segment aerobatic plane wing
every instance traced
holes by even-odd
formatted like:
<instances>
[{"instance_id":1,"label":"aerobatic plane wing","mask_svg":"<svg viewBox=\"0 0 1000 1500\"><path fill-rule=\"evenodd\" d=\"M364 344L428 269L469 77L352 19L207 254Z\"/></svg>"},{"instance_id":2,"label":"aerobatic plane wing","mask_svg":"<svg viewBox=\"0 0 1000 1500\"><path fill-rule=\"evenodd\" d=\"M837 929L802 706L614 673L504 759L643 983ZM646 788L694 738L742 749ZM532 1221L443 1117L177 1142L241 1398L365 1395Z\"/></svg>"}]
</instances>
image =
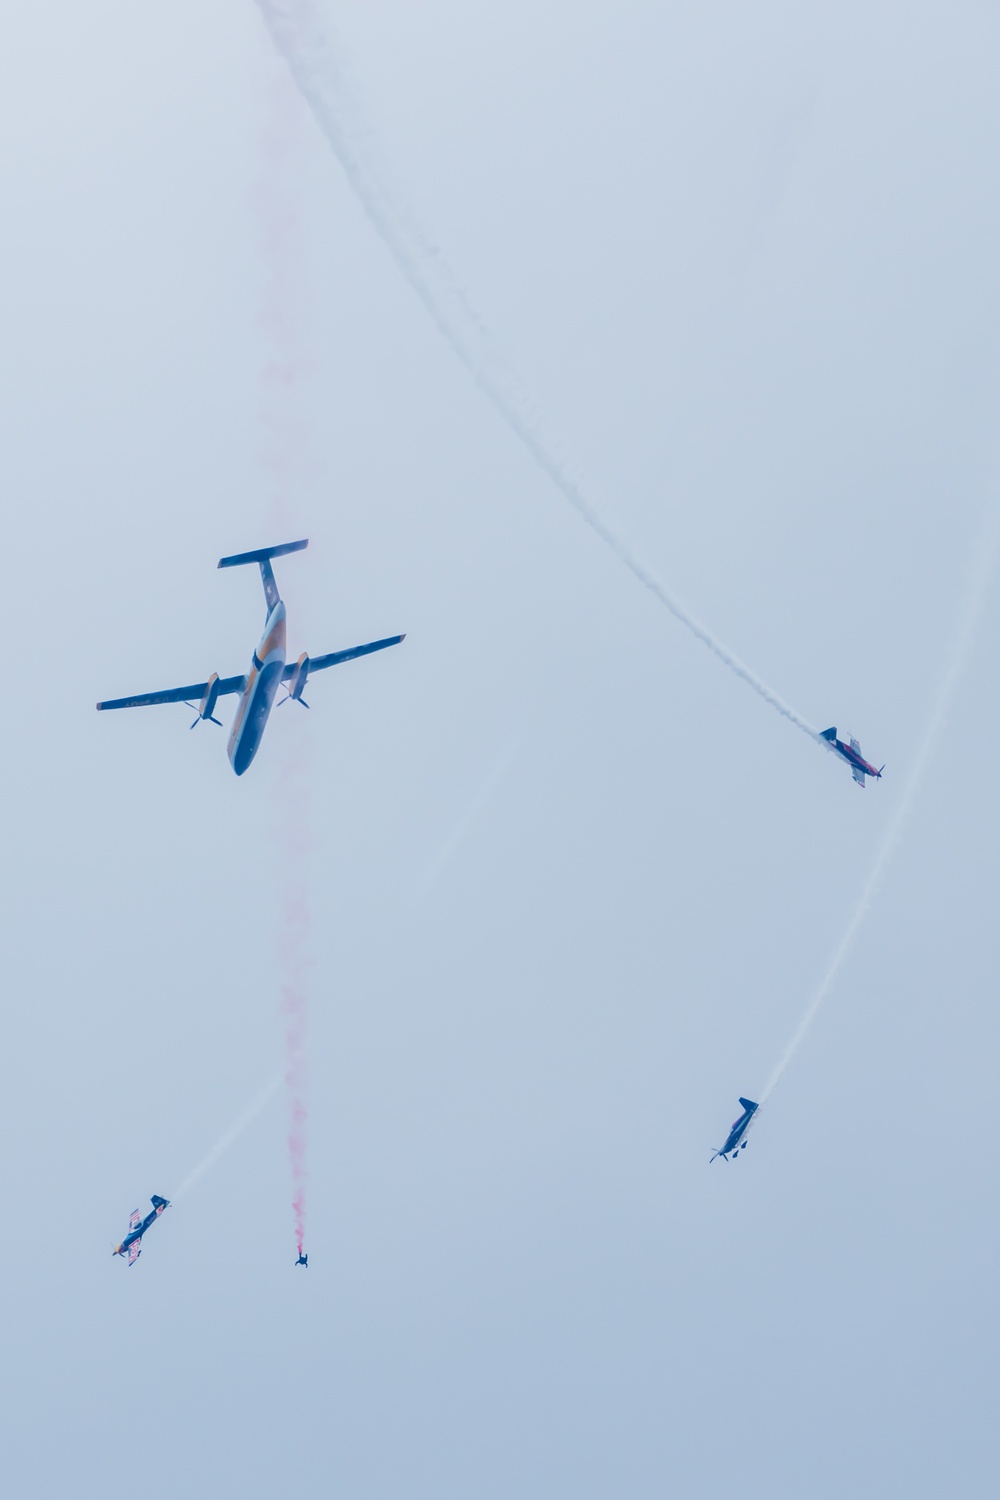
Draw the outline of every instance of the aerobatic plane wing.
<instances>
[{"instance_id":1,"label":"aerobatic plane wing","mask_svg":"<svg viewBox=\"0 0 1000 1500\"><path fill-rule=\"evenodd\" d=\"M145 694L98 702L96 706L99 711L203 699L209 685L206 681L181 687ZM245 677L240 675L218 680L217 696L241 692L245 684Z\"/></svg>"},{"instance_id":2,"label":"aerobatic plane wing","mask_svg":"<svg viewBox=\"0 0 1000 1500\"><path fill-rule=\"evenodd\" d=\"M858 767L854 766L852 769L852 775L856 782L864 789L865 785L865 772Z\"/></svg>"},{"instance_id":3,"label":"aerobatic plane wing","mask_svg":"<svg viewBox=\"0 0 1000 1500\"><path fill-rule=\"evenodd\" d=\"M141 1252L141 1242L138 1238L130 1246L128 1252L128 1265L131 1266L138 1258Z\"/></svg>"},{"instance_id":4,"label":"aerobatic plane wing","mask_svg":"<svg viewBox=\"0 0 1000 1500\"><path fill-rule=\"evenodd\" d=\"M309 675L314 672L401 643L406 638L403 634L317 657L309 659ZM288 681L294 677L297 669L297 663L291 663L284 668L283 680Z\"/></svg>"},{"instance_id":5,"label":"aerobatic plane wing","mask_svg":"<svg viewBox=\"0 0 1000 1500\"><path fill-rule=\"evenodd\" d=\"M139 1208L131 1212L128 1229L130 1232L137 1227L141 1219L141 1214Z\"/></svg>"}]
</instances>

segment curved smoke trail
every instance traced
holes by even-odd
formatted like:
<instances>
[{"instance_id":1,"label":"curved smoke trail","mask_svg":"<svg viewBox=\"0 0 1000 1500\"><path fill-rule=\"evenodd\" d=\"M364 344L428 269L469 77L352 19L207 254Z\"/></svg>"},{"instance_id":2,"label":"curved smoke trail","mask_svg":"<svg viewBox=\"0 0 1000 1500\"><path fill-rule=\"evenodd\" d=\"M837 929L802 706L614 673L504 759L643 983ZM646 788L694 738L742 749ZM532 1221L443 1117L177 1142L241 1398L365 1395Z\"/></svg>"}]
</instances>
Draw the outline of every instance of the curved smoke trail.
<instances>
[{"instance_id":1,"label":"curved smoke trail","mask_svg":"<svg viewBox=\"0 0 1000 1500\"><path fill-rule=\"evenodd\" d=\"M845 931L815 992L771 1075L761 1096L760 1103L767 1099L798 1050L824 1002L830 993L868 915L873 901L912 809L915 798L944 723L947 710L957 682L968 660L989 581L1000 547L1000 518L999 514L994 520L985 542L977 551L968 590L966 607L952 656L937 690L927 725L899 802Z\"/></svg>"},{"instance_id":2,"label":"curved smoke trail","mask_svg":"<svg viewBox=\"0 0 1000 1500\"><path fill-rule=\"evenodd\" d=\"M577 513L645 589L720 660L780 714L815 739L817 731L695 617L635 556L629 545L611 528L545 434L528 396L503 361L494 342L431 236L422 229L377 153L374 140L350 91L343 63L335 56L330 33L321 23L313 0L255 0L275 47L285 59L293 79L342 168L354 194L380 238L444 339L530 456Z\"/></svg>"}]
</instances>

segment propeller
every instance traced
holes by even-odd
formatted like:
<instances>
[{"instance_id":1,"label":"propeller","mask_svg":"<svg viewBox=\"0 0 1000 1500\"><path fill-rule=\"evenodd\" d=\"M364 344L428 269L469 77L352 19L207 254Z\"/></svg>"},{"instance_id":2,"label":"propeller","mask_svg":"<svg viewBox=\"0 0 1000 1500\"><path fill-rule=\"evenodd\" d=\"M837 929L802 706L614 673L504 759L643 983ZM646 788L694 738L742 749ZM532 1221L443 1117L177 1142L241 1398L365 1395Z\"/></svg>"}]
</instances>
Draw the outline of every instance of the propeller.
<instances>
[{"instance_id":1,"label":"propeller","mask_svg":"<svg viewBox=\"0 0 1000 1500\"><path fill-rule=\"evenodd\" d=\"M301 704L302 707L309 709L310 705L300 696L296 697L292 694L287 694L285 698L280 701L277 706L282 706L289 701L296 701Z\"/></svg>"},{"instance_id":2,"label":"propeller","mask_svg":"<svg viewBox=\"0 0 1000 1500\"><path fill-rule=\"evenodd\" d=\"M195 720L189 727L192 731L202 719L211 722L219 727L223 727L220 721L211 714L206 715L201 712L199 706L184 700L187 706L197 708L198 714Z\"/></svg>"}]
</instances>

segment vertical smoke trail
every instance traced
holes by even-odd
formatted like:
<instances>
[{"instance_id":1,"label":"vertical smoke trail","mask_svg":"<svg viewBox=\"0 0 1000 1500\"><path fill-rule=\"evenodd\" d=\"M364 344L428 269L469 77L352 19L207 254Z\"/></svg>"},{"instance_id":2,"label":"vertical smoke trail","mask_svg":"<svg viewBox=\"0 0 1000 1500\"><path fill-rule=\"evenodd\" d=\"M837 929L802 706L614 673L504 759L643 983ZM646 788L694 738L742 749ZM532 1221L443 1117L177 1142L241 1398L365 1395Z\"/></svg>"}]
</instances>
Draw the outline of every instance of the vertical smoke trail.
<instances>
[{"instance_id":1,"label":"vertical smoke trail","mask_svg":"<svg viewBox=\"0 0 1000 1500\"><path fill-rule=\"evenodd\" d=\"M764 1102L776 1085L796 1053L838 977L870 912L872 903L911 812L914 801L942 728L956 684L968 660L989 582L1000 547L1000 517L994 518L986 540L977 550L966 596L966 605L951 660L938 687L926 728L900 799L850 920L820 983L770 1077L760 1100Z\"/></svg>"},{"instance_id":2,"label":"vertical smoke trail","mask_svg":"<svg viewBox=\"0 0 1000 1500\"><path fill-rule=\"evenodd\" d=\"M289 1128L288 1141L292 1186L293 1225L298 1255L302 1254L305 1229L307 1091L306 1046L308 1011L308 995L305 970L306 943L308 935L308 911L301 881L293 879L285 893L281 953L283 979L281 990L281 1011L285 1024L286 1083L289 1100Z\"/></svg>"},{"instance_id":3,"label":"vertical smoke trail","mask_svg":"<svg viewBox=\"0 0 1000 1500\"><path fill-rule=\"evenodd\" d=\"M343 64L335 57L330 32L321 25L314 0L255 0L275 47L285 59L295 83L336 156L361 207L444 339L535 463L582 518L634 577L686 628L774 709L813 738L818 732L701 623L636 557L624 540L613 531L545 433L527 395L503 361L496 346L432 237L422 229L376 152L373 138L349 89Z\"/></svg>"},{"instance_id":4,"label":"vertical smoke trail","mask_svg":"<svg viewBox=\"0 0 1000 1500\"><path fill-rule=\"evenodd\" d=\"M269 535L274 542L285 541L294 517L299 513L306 433L301 414L301 395L309 364L305 348L306 255L300 216L302 158L297 128L300 111L283 74L272 81L261 145L257 203L263 271L261 330L266 353L261 375L260 421L262 438L262 464L268 485ZM307 727L294 703L285 710L297 720L271 729L290 731L276 777L275 837L278 850L277 873L282 889L278 938L280 974L280 1009L284 1038L293 1226L298 1254L302 1254L306 1213L308 971L310 926L306 871L310 852Z\"/></svg>"}]
</instances>

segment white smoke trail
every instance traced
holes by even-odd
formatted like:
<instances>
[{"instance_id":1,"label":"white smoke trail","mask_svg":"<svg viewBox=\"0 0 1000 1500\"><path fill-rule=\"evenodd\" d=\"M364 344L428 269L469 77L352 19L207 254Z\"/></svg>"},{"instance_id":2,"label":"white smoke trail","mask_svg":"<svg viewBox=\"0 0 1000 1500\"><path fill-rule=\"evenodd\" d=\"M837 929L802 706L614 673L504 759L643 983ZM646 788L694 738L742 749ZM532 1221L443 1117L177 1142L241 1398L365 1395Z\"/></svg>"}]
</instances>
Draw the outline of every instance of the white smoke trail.
<instances>
[{"instance_id":1,"label":"white smoke trail","mask_svg":"<svg viewBox=\"0 0 1000 1500\"><path fill-rule=\"evenodd\" d=\"M282 1086L284 1079L284 1073L278 1073L263 1087L201 1161L187 1176L173 1195L172 1202L177 1203L192 1187L197 1184L254 1121Z\"/></svg>"},{"instance_id":2,"label":"white smoke trail","mask_svg":"<svg viewBox=\"0 0 1000 1500\"><path fill-rule=\"evenodd\" d=\"M375 143L349 88L343 63L334 54L330 30L322 25L314 0L255 0L275 47L285 59L295 83L343 169L351 189L406 280L418 296L437 329L526 451L578 514L635 578L687 629L774 709L813 738L818 732L697 619L635 556L629 545L613 531L543 432L530 400L501 357L482 320L471 305L432 237L420 227L375 149Z\"/></svg>"},{"instance_id":3,"label":"white smoke trail","mask_svg":"<svg viewBox=\"0 0 1000 1500\"><path fill-rule=\"evenodd\" d=\"M820 983L770 1077L759 1102L765 1101L794 1057L834 984L856 941L909 816L921 782L941 731L953 692L970 654L987 587L1000 547L1000 518L999 514L994 520L985 542L977 551L968 588L966 607L951 660L938 687L926 728L900 799L850 920Z\"/></svg>"},{"instance_id":4,"label":"white smoke trail","mask_svg":"<svg viewBox=\"0 0 1000 1500\"><path fill-rule=\"evenodd\" d=\"M416 884L416 895L421 896L426 895L467 837L496 793L510 766L521 749L524 739L523 734L509 741L489 769L483 781L458 822L427 866Z\"/></svg>"}]
</instances>

